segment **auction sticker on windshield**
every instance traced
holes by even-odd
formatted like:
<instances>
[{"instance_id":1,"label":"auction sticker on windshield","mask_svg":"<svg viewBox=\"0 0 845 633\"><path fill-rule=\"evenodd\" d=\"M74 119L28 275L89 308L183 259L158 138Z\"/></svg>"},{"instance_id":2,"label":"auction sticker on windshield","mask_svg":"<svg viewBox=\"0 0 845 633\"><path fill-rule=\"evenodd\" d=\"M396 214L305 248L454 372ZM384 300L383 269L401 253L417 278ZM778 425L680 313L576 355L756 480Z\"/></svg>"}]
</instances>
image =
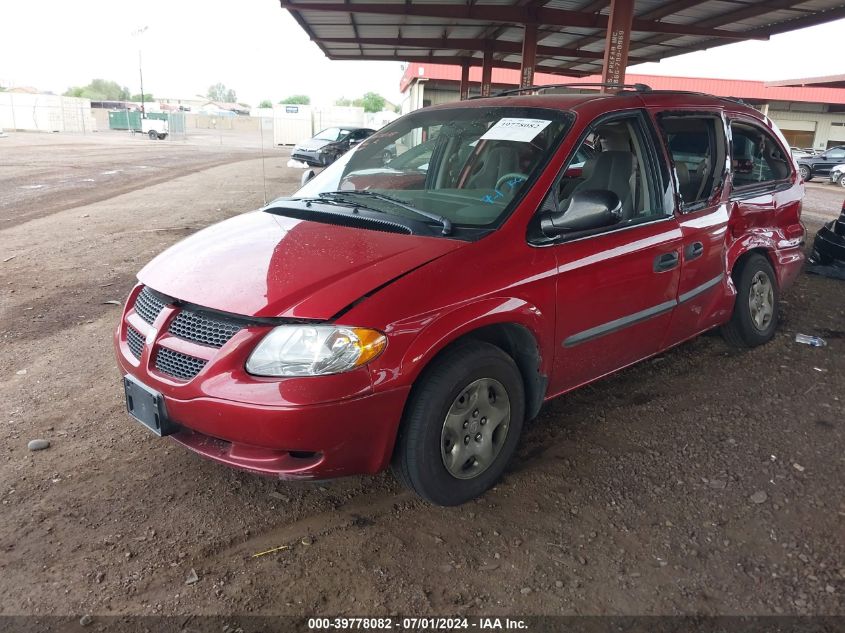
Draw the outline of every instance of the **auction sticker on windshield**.
<instances>
[{"instance_id":1,"label":"auction sticker on windshield","mask_svg":"<svg viewBox=\"0 0 845 633\"><path fill-rule=\"evenodd\" d=\"M551 120L545 120L526 118L502 118L483 135L480 138L480 140L497 140L510 141L529 142L535 138L538 134L550 124Z\"/></svg>"}]
</instances>

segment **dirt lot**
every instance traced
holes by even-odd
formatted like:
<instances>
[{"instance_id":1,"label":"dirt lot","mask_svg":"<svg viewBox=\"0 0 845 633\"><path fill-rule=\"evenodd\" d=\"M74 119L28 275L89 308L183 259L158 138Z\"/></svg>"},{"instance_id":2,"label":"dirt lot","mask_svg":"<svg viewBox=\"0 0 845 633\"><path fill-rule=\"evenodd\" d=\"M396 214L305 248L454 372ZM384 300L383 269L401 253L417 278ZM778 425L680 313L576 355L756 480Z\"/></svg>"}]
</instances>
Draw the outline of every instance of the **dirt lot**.
<instances>
[{"instance_id":1,"label":"dirt lot","mask_svg":"<svg viewBox=\"0 0 845 633\"><path fill-rule=\"evenodd\" d=\"M804 275L784 298L783 323L775 342L748 353L734 353L717 337L705 337L547 405L526 431L517 464L500 485L476 503L453 509L431 508L400 488L388 474L319 483L279 483L216 466L148 433L127 417L110 340L120 309L107 301L124 299L140 266L160 250L199 227L260 205L262 188L255 148L89 137L15 135L0 144L0 614L446 614L845 614L845 389L845 282ZM813 182L805 204L805 218L812 233L842 205L842 190ZM287 151L272 148L267 164L269 194L279 195L293 190L301 172L285 167ZM821 335L830 345L817 349L794 343L795 332ZM51 440L46 451L29 452L26 445L33 437ZM255 559L251 554L284 545L289 549ZM194 569L199 582L185 584Z\"/></svg>"}]
</instances>

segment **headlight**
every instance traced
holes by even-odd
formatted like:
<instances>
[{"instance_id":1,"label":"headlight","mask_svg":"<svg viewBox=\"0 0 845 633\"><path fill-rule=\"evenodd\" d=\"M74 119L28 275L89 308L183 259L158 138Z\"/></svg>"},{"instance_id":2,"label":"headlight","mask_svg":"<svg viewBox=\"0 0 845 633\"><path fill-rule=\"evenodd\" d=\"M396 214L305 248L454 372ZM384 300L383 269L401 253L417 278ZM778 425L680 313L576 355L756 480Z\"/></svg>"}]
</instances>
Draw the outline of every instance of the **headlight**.
<instances>
[{"instance_id":1,"label":"headlight","mask_svg":"<svg viewBox=\"0 0 845 633\"><path fill-rule=\"evenodd\" d=\"M376 358L385 348L387 341L383 334L375 330L324 325L282 325L269 332L251 354L246 364L246 370L253 375L264 376L314 376L341 373L361 366Z\"/></svg>"}]
</instances>

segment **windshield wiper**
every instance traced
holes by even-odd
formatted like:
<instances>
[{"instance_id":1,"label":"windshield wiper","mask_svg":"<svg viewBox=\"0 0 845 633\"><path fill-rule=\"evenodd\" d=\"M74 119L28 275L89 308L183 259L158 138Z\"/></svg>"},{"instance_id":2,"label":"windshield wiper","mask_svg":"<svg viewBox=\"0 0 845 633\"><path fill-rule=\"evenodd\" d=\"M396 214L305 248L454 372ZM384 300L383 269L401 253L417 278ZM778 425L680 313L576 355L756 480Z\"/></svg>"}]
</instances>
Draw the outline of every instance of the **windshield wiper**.
<instances>
[{"instance_id":1,"label":"windshield wiper","mask_svg":"<svg viewBox=\"0 0 845 633\"><path fill-rule=\"evenodd\" d=\"M379 213L384 213L384 211L380 209L355 202L343 200L339 198L335 198L319 194L319 197L290 198L292 200L304 202L307 207L309 207L314 203L344 207L348 208L353 206L353 213L357 212L357 209L363 209Z\"/></svg>"},{"instance_id":2,"label":"windshield wiper","mask_svg":"<svg viewBox=\"0 0 845 633\"><path fill-rule=\"evenodd\" d=\"M441 233L444 235L450 235L452 231L452 222L446 217L412 206L405 201L388 195L367 190L344 190L340 191L324 192L318 194L320 198L337 199L346 196L366 196L378 200L389 202L408 211L429 219L436 221L442 225L442 229Z\"/></svg>"}]
</instances>

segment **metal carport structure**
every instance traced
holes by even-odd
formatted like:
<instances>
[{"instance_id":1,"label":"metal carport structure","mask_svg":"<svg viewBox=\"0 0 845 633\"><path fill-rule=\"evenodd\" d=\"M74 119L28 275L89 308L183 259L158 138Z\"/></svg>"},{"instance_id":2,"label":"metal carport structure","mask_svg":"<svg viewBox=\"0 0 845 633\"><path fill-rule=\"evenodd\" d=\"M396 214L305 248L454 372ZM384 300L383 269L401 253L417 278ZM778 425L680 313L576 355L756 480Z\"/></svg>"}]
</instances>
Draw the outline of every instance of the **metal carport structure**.
<instances>
[{"instance_id":1,"label":"metal carport structure","mask_svg":"<svg viewBox=\"0 0 845 633\"><path fill-rule=\"evenodd\" d=\"M845 18L845 3L831 0L790 1L786 0L590 0L343 0L280 0L280 5L290 13L328 58L335 60L379 60L450 64L462 66L461 98L467 98L470 66L482 66L481 95L489 95L492 67L520 69L521 87L532 86L535 70L574 78L600 73L604 83L624 83L627 64L653 61L744 40L766 40L772 35Z\"/></svg>"}]
</instances>

